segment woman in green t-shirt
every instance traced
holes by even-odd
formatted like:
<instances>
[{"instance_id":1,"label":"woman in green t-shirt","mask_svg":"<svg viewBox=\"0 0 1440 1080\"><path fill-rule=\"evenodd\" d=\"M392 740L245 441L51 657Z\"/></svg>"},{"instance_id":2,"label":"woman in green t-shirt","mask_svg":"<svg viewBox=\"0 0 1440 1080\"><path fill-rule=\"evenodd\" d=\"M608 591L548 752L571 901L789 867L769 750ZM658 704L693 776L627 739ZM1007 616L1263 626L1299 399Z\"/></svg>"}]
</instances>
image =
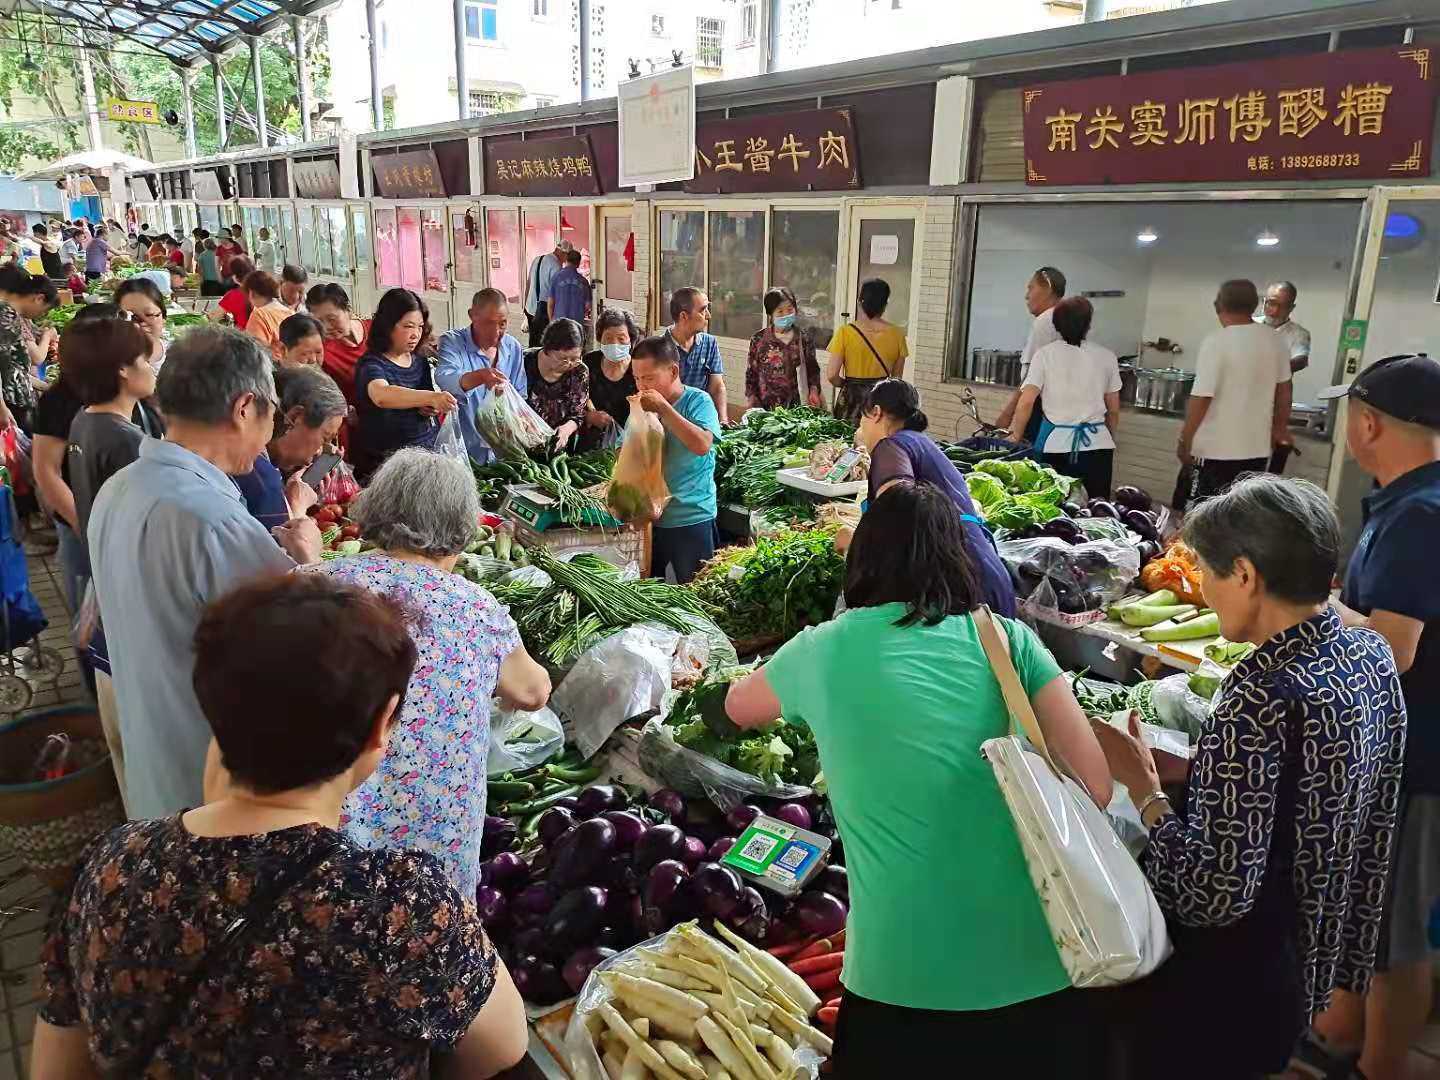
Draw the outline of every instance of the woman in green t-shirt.
<instances>
[{"instance_id":1,"label":"woman in green t-shirt","mask_svg":"<svg viewBox=\"0 0 1440 1080\"><path fill-rule=\"evenodd\" d=\"M1100 1052L1090 1052L1103 1028L1089 1015L1092 996L1070 989L996 779L979 752L983 741L1005 735L1011 725L1000 688L981 647L971 615L981 596L957 514L946 495L927 484L896 484L873 502L857 529L848 556L844 614L803 632L728 692L727 713L739 728L755 728L783 717L814 731L846 855L851 900L835 1053L836 1078L963 1076L984 1062L1015 1076L1090 1076ZM1102 750L1054 660L1028 626L997 617L1050 747L1058 752L1102 807L1110 801L1111 779Z\"/></svg>"}]
</instances>

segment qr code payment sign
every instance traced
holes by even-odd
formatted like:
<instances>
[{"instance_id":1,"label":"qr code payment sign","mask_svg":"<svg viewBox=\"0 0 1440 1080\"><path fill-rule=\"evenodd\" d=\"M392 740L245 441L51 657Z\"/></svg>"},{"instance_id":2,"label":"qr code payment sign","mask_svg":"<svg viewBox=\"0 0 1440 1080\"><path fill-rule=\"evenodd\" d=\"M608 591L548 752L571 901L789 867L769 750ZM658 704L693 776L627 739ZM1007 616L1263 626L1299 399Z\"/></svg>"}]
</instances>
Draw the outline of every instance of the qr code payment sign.
<instances>
[{"instance_id":1,"label":"qr code payment sign","mask_svg":"<svg viewBox=\"0 0 1440 1080\"><path fill-rule=\"evenodd\" d=\"M781 866L792 871L798 871L808 859L810 852L798 843L790 847L777 861L776 865Z\"/></svg>"},{"instance_id":2,"label":"qr code payment sign","mask_svg":"<svg viewBox=\"0 0 1440 1080\"><path fill-rule=\"evenodd\" d=\"M778 838L762 835L754 835L747 843L740 853L742 857L753 862L763 864L780 842Z\"/></svg>"}]
</instances>

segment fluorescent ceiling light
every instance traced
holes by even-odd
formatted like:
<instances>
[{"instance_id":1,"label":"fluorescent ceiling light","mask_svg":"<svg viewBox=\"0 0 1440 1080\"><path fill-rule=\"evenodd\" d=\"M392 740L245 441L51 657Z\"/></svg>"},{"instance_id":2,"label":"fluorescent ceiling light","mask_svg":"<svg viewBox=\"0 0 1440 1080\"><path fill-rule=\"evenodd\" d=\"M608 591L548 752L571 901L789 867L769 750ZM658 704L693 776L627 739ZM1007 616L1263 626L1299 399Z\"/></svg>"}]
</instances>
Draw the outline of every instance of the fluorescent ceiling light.
<instances>
[{"instance_id":1,"label":"fluorescent ceiling light","mask_svg":"<svg viewBox=\"0 0 1440 1080\"><path fill-rule=\"evenodd\" d=\"M1142 229L1136 236L1136 241L1141 244L1146 245L1153 243L1158 239L1158 235L1152 228L1147 226Z\"/></svg>"},{"instance_id":2,"label":"fluorescent ceiling light","mask_svg":"<svg viewBox=\"0 0 1440 1080\"><path fill-rule=\"evenodd\" d=\"M1277 246L1280 242L1280 238L1268 229L1266 229L1255 237L1255 245L1262 247L1272 247Z\"/></svg>"}]
</instances>

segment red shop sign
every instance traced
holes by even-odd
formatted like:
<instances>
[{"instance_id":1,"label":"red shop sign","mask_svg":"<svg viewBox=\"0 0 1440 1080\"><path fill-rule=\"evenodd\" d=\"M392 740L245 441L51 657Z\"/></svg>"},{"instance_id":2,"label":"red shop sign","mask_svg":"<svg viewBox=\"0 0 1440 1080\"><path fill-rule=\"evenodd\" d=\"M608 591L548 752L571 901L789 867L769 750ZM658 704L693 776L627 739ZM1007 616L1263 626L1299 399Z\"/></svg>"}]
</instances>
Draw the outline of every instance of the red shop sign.
<instances>
[{"instance_id":1,"label":"red shop sign","mask_svg":"<svg viewBox=\"0 0 1440 1080\"><path fill-rule=\"evenodd\" d=\"M1032 186L1344 178L1408 178L1429 176L1440 51L1414 45L1306 55L1276 60L1032 85L1021 90L1027 183Z\"/></svg>"}]
</instances>

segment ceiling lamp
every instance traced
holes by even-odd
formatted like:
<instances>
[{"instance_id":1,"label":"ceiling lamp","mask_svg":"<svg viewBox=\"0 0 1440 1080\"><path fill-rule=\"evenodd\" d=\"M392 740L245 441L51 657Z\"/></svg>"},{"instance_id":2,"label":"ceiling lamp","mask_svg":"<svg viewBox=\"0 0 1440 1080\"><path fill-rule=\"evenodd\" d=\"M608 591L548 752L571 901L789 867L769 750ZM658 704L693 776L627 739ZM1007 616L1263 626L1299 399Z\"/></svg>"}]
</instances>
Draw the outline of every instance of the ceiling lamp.
<instances>
[{"instance_id":1,"label":"ceiling lamp","mask_svg":"<svg viewBox=\"0 0 1440 1080\"><path fill-rule=\"evenodd\" d=\"M1146 245L1154 243L1158 238L1158 234L1150 227L1146 225L1136 236L1136 240L1138 244Z\"/></svg>"},{"instance_id":2,"label":"ceiling lamp","mask_svg":"<svg viewBox=\"0 0 1440 1080\"><path fill-rule=\"evenodd\" d=\"M1277 246L1280 242L1280 238L1267 228L1255 237L1255 245L1267 248Z\"/></svg>"}]
</instances>

